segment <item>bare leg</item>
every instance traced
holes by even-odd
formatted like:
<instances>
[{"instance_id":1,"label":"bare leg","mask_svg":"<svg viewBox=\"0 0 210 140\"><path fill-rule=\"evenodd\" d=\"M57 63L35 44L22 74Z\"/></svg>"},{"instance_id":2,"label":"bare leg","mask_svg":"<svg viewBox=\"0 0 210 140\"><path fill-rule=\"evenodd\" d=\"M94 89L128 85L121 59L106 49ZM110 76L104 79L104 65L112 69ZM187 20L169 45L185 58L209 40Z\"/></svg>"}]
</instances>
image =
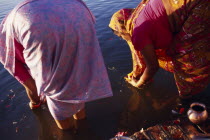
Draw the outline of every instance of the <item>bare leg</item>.
<instances>
[{"instance_id":1,"label":"bare leg","mask_svg":"<svg viewBox=\"0 0 210 140\"><path fill-rule=\"evenodd\" d=\"M74 119L73 117L70 117L64 120L55 120L56 123L58 127L62 130L73 129L75 124Z\"/></svg>"},{"instance_id":2,"label":"bare leg","mask_svg":"<svg viewBox=\"0 0 210 140\"><path fill-rule=\"evenodd\" d=\"M73 116L64 120L55 120L56 123L59 128L63 130L70 129L74 128L75 126L74 118L76 120L81 120L86 118L86 116L85 109L80 110L78 113L77 113L73 115Z\"/></svg>"},{"instance_id":3,"label":"bare leg","mask_svg":"<svg viewBox=\"0 0 210 140\"><path fill-rule=\"evenodd\" d=\"M85 109L81 109L78 113L74 114L73 117L75 120L81 120L86 118L86 116Z\"/></svg>"}]
</instances>

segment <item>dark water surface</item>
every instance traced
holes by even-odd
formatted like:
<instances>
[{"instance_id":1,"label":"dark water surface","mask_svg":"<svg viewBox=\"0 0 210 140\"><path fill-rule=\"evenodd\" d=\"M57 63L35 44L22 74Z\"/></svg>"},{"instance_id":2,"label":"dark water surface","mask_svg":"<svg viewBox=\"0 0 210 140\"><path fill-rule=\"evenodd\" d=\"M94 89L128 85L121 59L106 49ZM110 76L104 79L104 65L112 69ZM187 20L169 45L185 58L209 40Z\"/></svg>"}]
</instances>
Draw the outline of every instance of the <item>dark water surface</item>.
<instances>
[{"instance_id":1,"label":"dark water surface","mask_svg":"<svg viewBox=\"0 0 210 140\"><path fill-rule=\"evenodd\" d=\"M132 67L130 51L126 43L113 34L108 27L110 18L114 12L122 8L134 8L141 0L112 0L85 0L88 6L96 17L97 22L96 27L98 36L109 75L114 95L113 97L91 102L86 104L87 120L77 122L78 130L63 132L59 130L45 106L41 110L31 111L28 106L29 101L23 87L0 65L0 140L38 140L36 139L44 140L64 140L107 140L115 135L119 131L125 131L133 132L160 122L169 119L170 107L175 101L177 95L177 90L174 82L173 75L160 69L154 78L154 83L148 89L142 90L138 90L130 86L124 82L123 77L130 72ZM21 0L0 0L0 22L6 14Z\"/></svg>"}]
</instances>

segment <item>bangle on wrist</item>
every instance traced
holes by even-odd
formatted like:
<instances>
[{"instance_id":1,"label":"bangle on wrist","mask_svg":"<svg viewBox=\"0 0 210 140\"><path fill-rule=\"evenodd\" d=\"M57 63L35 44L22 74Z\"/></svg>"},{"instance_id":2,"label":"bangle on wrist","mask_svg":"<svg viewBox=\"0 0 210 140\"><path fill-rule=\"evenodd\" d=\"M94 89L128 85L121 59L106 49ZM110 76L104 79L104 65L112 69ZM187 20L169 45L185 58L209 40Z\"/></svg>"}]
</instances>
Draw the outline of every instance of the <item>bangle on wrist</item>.
<instances>
[{"instance_id":1,"label":"bangle on wrist","mask_svg":"<svg viewBox=\"0 0 210 140\"><path fill-rule=\"evenodd\" d=\"M39 108L41 105L41 100L39 103L31 102L30 100L29 105L31 109L34 109Z\"/></svg>"}]
</instances>

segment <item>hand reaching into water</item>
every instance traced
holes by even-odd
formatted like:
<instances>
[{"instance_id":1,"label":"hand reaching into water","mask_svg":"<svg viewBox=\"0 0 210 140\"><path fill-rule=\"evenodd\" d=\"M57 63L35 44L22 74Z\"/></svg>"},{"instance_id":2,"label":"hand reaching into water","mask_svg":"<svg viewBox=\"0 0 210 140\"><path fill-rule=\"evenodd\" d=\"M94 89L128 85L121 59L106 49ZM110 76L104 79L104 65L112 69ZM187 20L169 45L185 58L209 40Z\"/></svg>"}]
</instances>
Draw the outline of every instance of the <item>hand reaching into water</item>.
<instances>
[{"instance_id":1,"label":"hand reaching into water","mask_svg":"<svg viewBox=\"0 0 210 140\"><path fill-rule=\"evenodd\" d=\"M133 71L130 73L125 77L124 77L126 82L127 82L134 86L135 87L139 88L137 85L137 83L139 79L139 78L134 77L134 75Z\"/></svg>"},{"instance_id":2,"label":"hand reaching into water","mask_svg":"<svg viewBox=\"0 0 210 140\"><path fill-rule=\"evenodd\" d=\"M145 46L141 51L141 53L144 59L144 61L146 65L146 66L139 78L137 79L133 76L128 76L126 80L129 83L135 87L143 89L141 88L143 88L147 87L149 83L150 84L153 80L152 81L153 77L158 70L159 66L158 60L156 54L154 46L151 44L149 44Z\"/></svg>"},{"instance_id":3,"label":"hand reaching into water","mask_svg":"<svg viewBox=\"0 0 210 140\"><path fill-rule=\"evenodd\" d=\"M129 83L133 86L137 88L142 89L146 87L152 82L153 82L153 79L152 79L147 82L141 80L141 77L139 78L134 77L132 72L130 73L125 77L125 81Z\"/></svg>"},{"instance_id":4,"label":"hand reaching into water","mask_svg":"<svg viewBox=\"0 0 210 140\"><path fill-rule=\"evenodd\" d=\"M128 75L123 78L126 80L126 81L132 78L132 77L136 79L140 79L140 78L142 74L135 74L137 73L133 71L131 72L128 74L126 74Z\"/></svg>"},{"instance_id":5,"label":"hand reaching into water","mask_svg":"<svg viewBox=\"0 0 210 140\"><path fill-rule=\"evenodd\" d=\"M132 77L133 77L133 72L128 73L130 74L126 74L128 75L123 78L126 80L126 81Z\"/></svg>"}]
</instances>

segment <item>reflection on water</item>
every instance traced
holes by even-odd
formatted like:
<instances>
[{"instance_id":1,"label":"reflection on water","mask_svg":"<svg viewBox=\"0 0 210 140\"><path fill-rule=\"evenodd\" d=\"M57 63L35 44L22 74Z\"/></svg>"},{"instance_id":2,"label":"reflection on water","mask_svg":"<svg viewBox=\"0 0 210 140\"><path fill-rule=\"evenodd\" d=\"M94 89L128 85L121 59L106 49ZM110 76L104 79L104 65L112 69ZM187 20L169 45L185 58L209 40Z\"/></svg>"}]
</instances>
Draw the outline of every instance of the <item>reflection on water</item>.
<instances>
[{"instance_id":1,"label":"reflection on water","mask_svg":"<svg viewBox=\"0 0 210 140\"><path fill-rule=\"evenodd\" d=\"M87 115L87 119L83 121L79 121L75 122L79 130L71 131L60 131L50 115L46 107L44 107L40 110L33 111L29 110L27 97L23 87L3 69L2 65L0 65L0 135L1 139L17 139L15 140L24 139L35 139L33 140L42 139L44 140L49 139L55 139L102 140L106 140L112 137L120 130L126 129L127 130L134 131L150 125L154 122L157 122L163 119L167 119L168 110L167 108L172 102L174 95L176 95L176 89L172 75L164 71L159 71L154 80L154 84L149 88L142 91L128 85L124 82L123 78L127 73L131 71L132 66L131 60L130 51L125 41L121 40L111 32L108 26L110 18L114 12L122 8L133 8L138 4L140 0L135 1L125 0L116 0L112 1L108 0L85 0L88 6L96 17L97 24L96 25L97 33L112 86L114 95L113 97L88 103L86 107ZM0 21L16 4L22 0L0 0ZM160 80L164 78L164 82Z\"/></svg>"},{"instance_id":2,"label":"reflection on water","mask_svg":"<svg viewBox=\"0 0 210 140\"><path fill-rule=\"evenodd\" d=\"M175 92L174 92L169 95L164 94L172 92L169 88L165 88L162 86L157 87L154 83L147 88L143 90L140 90L133 87L129 87L132 93L127 103L126 107L122 113L120 120L120 127L121 131L128 131L129 133L133 133L140 130L142 128L146 128L155 124L162 122L162 121L170 119L171 109L175 102ZM164 88L164 92L159 89L160 87Z\"/></svg>"}]
</instances>

